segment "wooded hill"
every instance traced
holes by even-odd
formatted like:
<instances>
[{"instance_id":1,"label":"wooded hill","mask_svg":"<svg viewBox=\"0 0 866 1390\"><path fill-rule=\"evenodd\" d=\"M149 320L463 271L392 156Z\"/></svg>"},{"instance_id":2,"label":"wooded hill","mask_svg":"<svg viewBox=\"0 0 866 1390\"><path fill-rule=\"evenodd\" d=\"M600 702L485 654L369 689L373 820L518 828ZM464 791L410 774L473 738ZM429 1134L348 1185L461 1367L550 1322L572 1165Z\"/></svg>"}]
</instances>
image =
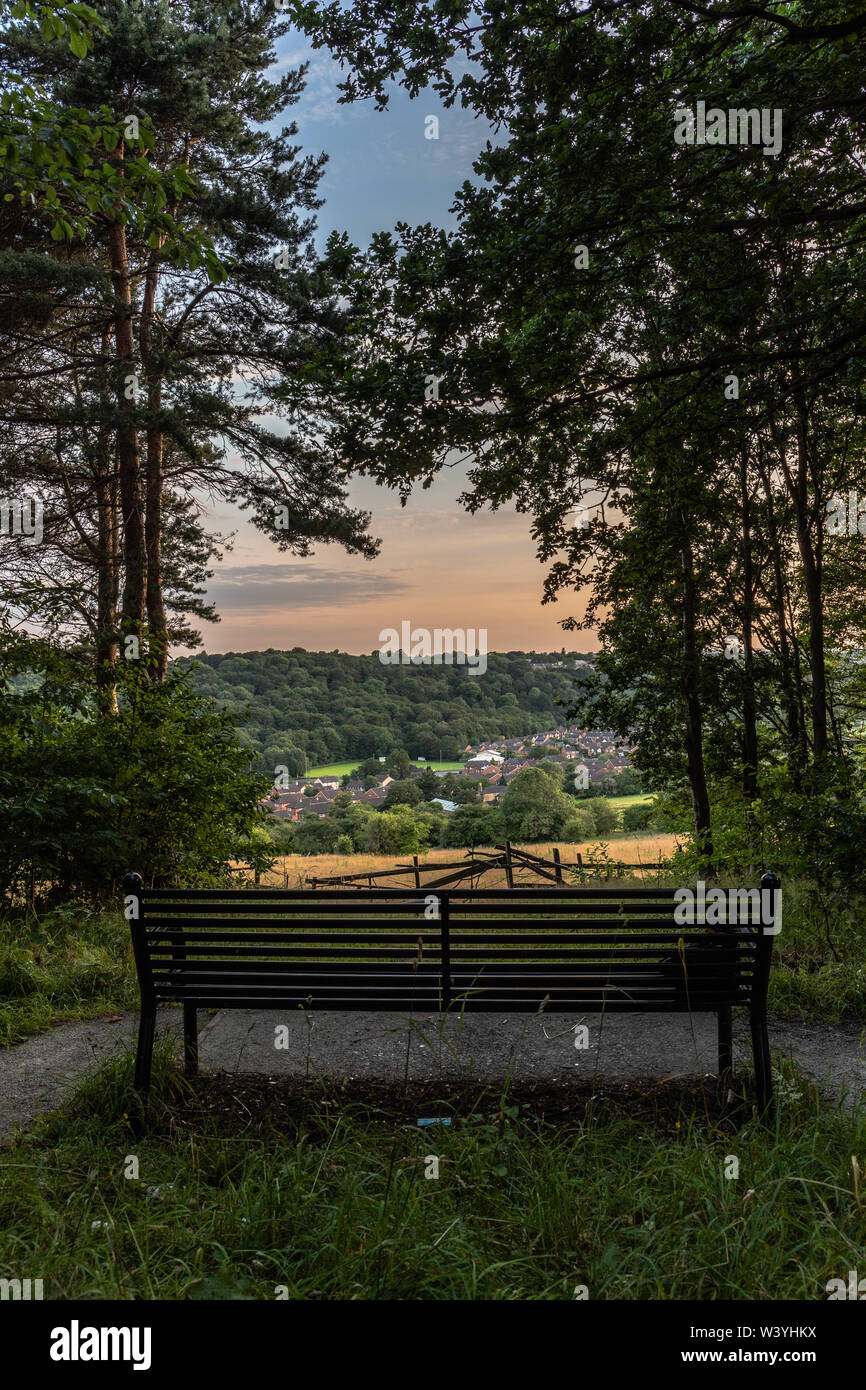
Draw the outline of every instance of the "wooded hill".
<instances>
[{"instance_id":1,"label":"wooded hill","mask_svg":"<svg viewBox=\"0 0 866 1390\"><path fill-rule=\"evenodd\" d=\"M290 651L231 653L180 660L177 665L191 668L195 688L217 700L236 720L243 740L257 750L263 770L284 763L295 776L316 764L381 755L401 746L413 757L455 759L467 745L497 736L519 737L560 725L586 670L574 669L574 661L592 661L580 654L510 652L488 655L485 675L470 676L466 667L447 665L382 665L377 653L359 656L294 648ZM540 663L550 663L546 669L532 669Z\"/></svg>"}]
</instances>

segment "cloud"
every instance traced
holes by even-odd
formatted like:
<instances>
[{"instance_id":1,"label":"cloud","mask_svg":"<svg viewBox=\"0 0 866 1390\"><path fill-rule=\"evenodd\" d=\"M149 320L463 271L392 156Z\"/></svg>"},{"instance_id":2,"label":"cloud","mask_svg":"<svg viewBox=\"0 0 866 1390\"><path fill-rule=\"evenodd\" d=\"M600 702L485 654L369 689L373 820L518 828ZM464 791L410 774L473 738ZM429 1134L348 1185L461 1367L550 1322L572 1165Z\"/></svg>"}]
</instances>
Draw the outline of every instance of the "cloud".
<instances>
[{"instance_id":1,"label":"cloud","mask_svg":"<svg viewBox=\"0 0 866 1390\"><path fill-rule=\"evenodd\" d=\"M303 93L291 111L292 118L297 119L300 125L315 122L342 124L347 118L347 108L338 104L339 93L337 85L346 75L339 63L326 53L313 49L311 44L282 53L268 71L272 78L283 72L297 69L304 63L308 64Z\"/></svg>"},{"instance_id":2,"label":"cloud","mask_svg":"<svg viewBox=\"0 0 866 1390\"><path fill-rule=\"evenodd\" d=\"M327 607L342 609L364 605L407 592L411 586L403 582L395 572L344 570L324 570L310 564L287 563L283 564L262 564L221 568L208 588L208 597L222 614L237 616L254 616L273 609L297 610Z\"/></svg>"}]
</instances>

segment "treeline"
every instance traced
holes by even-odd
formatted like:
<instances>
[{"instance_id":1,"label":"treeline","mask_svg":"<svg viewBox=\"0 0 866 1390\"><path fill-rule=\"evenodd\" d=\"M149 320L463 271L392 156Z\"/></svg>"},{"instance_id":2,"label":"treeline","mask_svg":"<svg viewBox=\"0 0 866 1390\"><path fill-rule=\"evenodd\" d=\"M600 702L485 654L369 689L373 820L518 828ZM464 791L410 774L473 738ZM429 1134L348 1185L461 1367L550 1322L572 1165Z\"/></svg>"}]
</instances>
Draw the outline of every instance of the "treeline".
<instances>
[{"instance_id":1,"label":"treeline","mask_svg":"<svg viewBox=\"0 0 866 1390\"><path fill-rule=\"evenodd\" d=\"M454 665L384 665L375 654L354 656L338 652L310 652L297 648L287 651L232 653L179 660L178 669L189 669L193 688L211 697L236 720L243 742L255 752L260 769L270 771L283 764L297 777L315 765L386 755L396 748L405 748L412 758L455 760L466 746L497 736L519 737L561 724L575 688L574 654L513 652L489 655L484 676L469 676L467 668ZM532 669L532 663L552 663L547 669ZM558 660L568 663L558 670L552 664Z\"/></svg>"}]
</instances>

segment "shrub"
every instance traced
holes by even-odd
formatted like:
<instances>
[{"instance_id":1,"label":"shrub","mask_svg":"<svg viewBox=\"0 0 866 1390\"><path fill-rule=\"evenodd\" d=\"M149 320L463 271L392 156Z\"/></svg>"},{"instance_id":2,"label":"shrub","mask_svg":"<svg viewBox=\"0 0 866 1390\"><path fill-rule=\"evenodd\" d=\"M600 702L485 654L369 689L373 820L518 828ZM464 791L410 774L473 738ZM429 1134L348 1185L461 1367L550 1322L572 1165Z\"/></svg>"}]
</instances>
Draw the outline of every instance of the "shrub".
<instances>
[{"instance_id":1,"label":"shrub","mask_svg":"<svg viewBox=\"0 0 866 1390\"><path fill-rule=\"evenodd\" d=\"M562 838L567 842L576 843L586 841L595 834L595 820L590 810L584 806L578 806L572 813L563 830Z\"/></svg>"},{"instance_id":2,"label":"shrub","mask_svg":"<svg viewBox=\"0 0 866 1390\"><path fill-rule=\"evenodd\" d=\"M496 808L480 804L468 804L460 807L450 815L444 826L441 834L440 843L443 847L454 848L469 848L483 844L492 845L504 836L504 824L501 812Z\"/></svg>"},{"instance_id":3,"label":"shrub","mask_svg":"<svg viewBox=\"0 0 866 1390\"><path fill-rule=\"evenodd\" d=\"M650 827L653 817L653 806L647 805L635 804L624 808L622 819L623 830L632 832L646 829Z\"/></svg>"},{"instance_id":4,"label":"shrub","mask_svg":"<svg viewBox=\"0 0 866 1390\"><path fill-rule=\"evenodd\" d=\"M100 715L95 706L89 672L39 642L0 644L5 689L0 708L0 888L9 903L17 899L105 898L118 892L124 872L134 868L148 883L197 884L227 881L230 862L248 856L264 868L271 850L270 839L254 838L254 830L265 821L259 804L270 779L253 771L251 753L240 745L228 714L194 692L180 673L163 685L153 685L137 662L118 663L119 713Z\"/></svg>"},{"instance_id":5,"label":"shrub","mask_svg":"<svg viewBox=\"0 0 866 1390\"><path fill-rule=\"evenodd\" d=\"M549 774L536 767L516 773L501 803L507 837L517 841L534 841L559 838L564 828L574 813L573 803L555 784Z\"/></svg>"},{"instance_id":6,"label":"shrub","mask_svg":"<svg viewBox=\"0 0 866 1390\"><path fill-rule=\"evenodd\" d=\"M594 820L595 832L599 834L608 834L616 830L619 822L617 812L605 797L595 797L588 803Z\"/></svg>"},{"instance_id":7,"label":"shrub","mask_svg":"<svg viewBox=\"0 0 866 1390\"><path fill-rule=\"evenodd\" d=\"M427 844L427 827L415 817L412 808L401 804L392 810L376 814L370 821L365 836L364 849L371 853L384 854L396 854L415 853Z\"/></svg>"}]
</instances>

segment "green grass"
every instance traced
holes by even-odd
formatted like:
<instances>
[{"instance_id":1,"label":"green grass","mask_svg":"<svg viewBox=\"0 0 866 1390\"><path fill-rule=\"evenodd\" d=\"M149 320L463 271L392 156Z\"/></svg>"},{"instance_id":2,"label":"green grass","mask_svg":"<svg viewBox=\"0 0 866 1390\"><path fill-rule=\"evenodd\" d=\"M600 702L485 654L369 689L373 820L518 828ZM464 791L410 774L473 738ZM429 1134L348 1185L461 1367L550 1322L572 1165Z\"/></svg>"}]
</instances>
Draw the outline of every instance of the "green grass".
<instances>
[{"instance_id":1,"label":"green grass","mask_svg":"<svg viewBox=\"0 0 866 1390\"><path fill-rule=\"evenodd\" d=\"M343 776L352 772L361 765L362 760L357 760L332 764L311 769L304 775L308 777L335 776ZM433 770L457 770L464 765L460 762L430 760L425 765ZM384 773L385 768L383 763L382 769Z\"/></svg>"},{"instance_id":2,"label":"green grass","mask_svg":"<svg viewBox=\"0 0 866 1390\"><path fill-rule=\"evenodd\" d=\"M780 1016L808 1021L834 1022L850 1015L866 1022L866 901L859 899L844 909L822 900L812 885L790 879L783 881L783 909L782 930L775 939L768 1008Z\"/></svg>"},{"instance_id":3,"label":"green grass","mask_svg":"<svg viewBox=\"0 0 866 1390\"><path fill-rule=\"evenodd\" d=\"M655 799L651 794L632 794L623 796L615 796L607 798L610 805L615 809L620 810L633 805L649 805L653 803Z\"/></svg>"},{"instance_id":4,"label":"green grass","mask_svg":"<svg viewBox=\"0 0 866 1390\"><path fill-rule=\"evenodd\" d=\"M81 908L52 911L35 925L5 921L0 924L0 1047L11 1046L27 1036L69 1019L87 1019L123 1007L137 1005L138 997L128 923L120 913L91 913Z\"/></svg>"},{"instance_id":5,"label":"green grass","mask_svg":"<svg viewBox=\"0 0 866 1390\"><path fill-rule=\"evenodd\" d=\"M150 1128L144 1138L129 1132L131 1058L110 1062L84 1084L75 1099L4 1153L0 1208L0 1264L6 1276L43 1278L46 1299L274 1299L281 1288L293 1299L572 1300L579 1285L595 1300L824 1299L827 1282L858 1266L866 1240L865 1194L856 1187L851 1155L865 1157L866 1122L819 1106L807 1086L788 1068L781 1079L778 1129L772 1131L747 1116L739 1124L705 1099L656 1087L611 1099L583 1096L568 1114L560 1100L555 1122L514 1091L441 1093L439 1099L368 1098L339 1085L298 1087L294 1100L283 1104L278 1087L204 1079L191 1095L160 1047ZM422 1114L451 1114L451 1127L417 1128L415 1118ZM424 1179L431 1153L439 1159L439 1178ZM725 1178L731 1155L739 1160L739 1178Z\"/></svg>"}]
</instances>

